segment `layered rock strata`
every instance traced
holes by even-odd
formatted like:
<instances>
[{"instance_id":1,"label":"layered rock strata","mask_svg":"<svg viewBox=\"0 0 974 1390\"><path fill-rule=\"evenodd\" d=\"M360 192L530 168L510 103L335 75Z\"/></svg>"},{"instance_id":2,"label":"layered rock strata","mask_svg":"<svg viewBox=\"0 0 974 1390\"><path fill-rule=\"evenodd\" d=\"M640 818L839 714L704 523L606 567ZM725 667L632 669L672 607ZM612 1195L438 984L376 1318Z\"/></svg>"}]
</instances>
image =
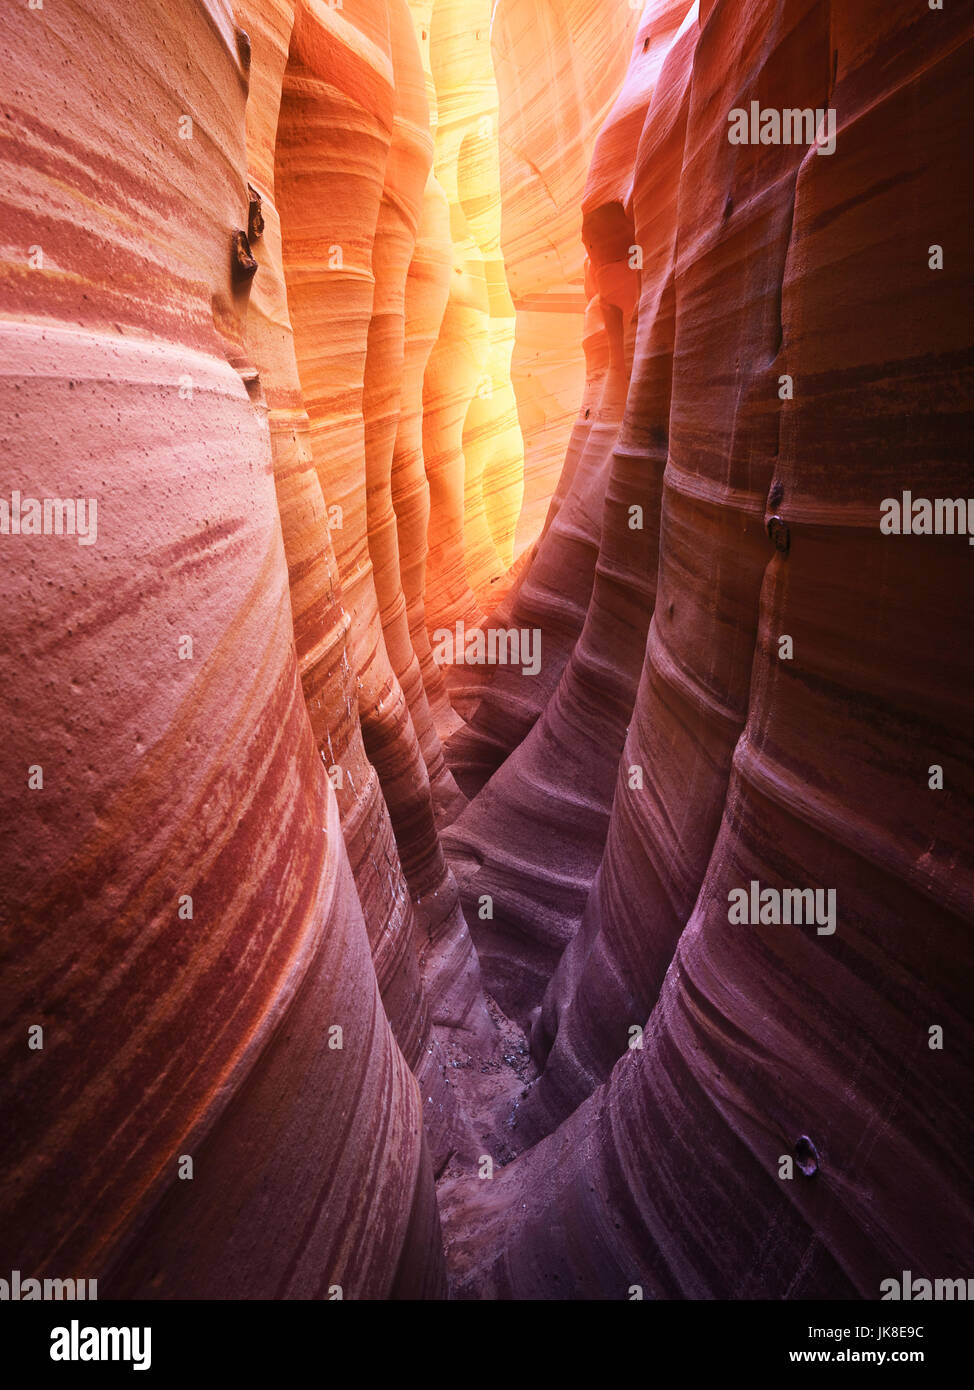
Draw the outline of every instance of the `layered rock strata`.
<instances>
[{"instance_id":1,"label":"layered rock strata","mask_svg":"<svg viewBox=\"0 0 974 1390\"><path fill-rule=\"evenodd\" d=\"M974 372L964 183L974 26L964 13L895 0L648 1L641 16L624 0L250 0L126 5L58 0L14 23L0 158L7 190L0 276L0 378L9 483L0 502L7 722L0 774L4 826L0 1264L44 1277L84 1269L107 1297L444 1298L500 1298L875 1298L890 1274L963 1275L974 1244L966 1096L970 1074L972 750L969 549L955 501L971 491L966 432ZM462 622L481 640L511 629L530 636L539 663L438 665L439 633Z\"/></svg>"},{"instance_id":2,"label":"layered rock strata","mask_svg":"<svg viewBox=\"0 0 974 1390\"><path fill-rule=\"evenodd\" d=\"M537 1006L559 957L576 929L602 854L619 758L633 706L655 591L662 470L665 463L673 316L657 312L671 290L676 201L672 192L681 164L653 147L645 150L645 168L655 182L646 203L672 207L668 228L656 221L644 257L628 205L634 172L618 156L638 140L662 62L688 9L679 3L656 8L636 35L634 60L620 96L597 141L585 199L583 229L608 345L609 363L599 404L566 501L542 545L541 554L564 565L563 530L585 508L597 527L598 549L584 623L557 684L531 731L446 835L446 843L460 871L463 897L489 987L505 1009L523 1022ZM506 683L527 685L538 676L511 672ZM479 906L485 894L491 901L492 918L481 922ZM637 262L644 263L638 334L635 311L641 288ZM468 747L486 714L479 710L466 741ZM524 589L514 617L523 614Z\"/></svg>"},{"instance_id":3,"label":"layered rock strata","mask_svg":"<svg viewBox=\"0 0 974 1390\"><path fill-rule=\"evenodd\" d=\"M68 0L11 26L18 90L6 98L8 211L3 281L4 409L22 492L87 498L98 529L90 547L64 535L7 535L5 661L13 683L4 751L4 906L16 968L4 972L4 1260L38 1275L82 1268L115 1295L267 1297L435 1295L445 1288L420 1094L386 1020L339 824L338 805L315 746L299 673L268 426L255 403L252 346L244 336L251 275L244 113L252 44L224 6L102 6L98 17ZM299 489L306 461L297 438L289 487ZM87 56L64 81L64 54Z\"/></svg>"},{"instance_id":4,"label":"layered rock strata","mask_svg":"<svg viewBox=\"0 0 974 1390\"><path fill-rule=\"evenodd\" d=\"M593 5L590 0L497 0L492 17L492 44L500 104L500 165L503 202L502 242L507 276L518 318L512 373L525 449L524 501L518 525L517 549L530 546L539 535L564 465L566 453L585 390L585 363L579 352L587 302L581 218L582 200L595 140L621 88L639 16L637 8L624 4Z\"/></svg>"},{"instance_id":5,"label":"layered rock strata","mask_svg":"<svg viewBox=\"0 0 974 1390\"><path fill-rule=\"evenodd\" d=\"M657 88L687 105L674 267L675 330L657 595L639 691L620 769L606 855L577 945L565 954L546 1006L546 1033L554 1036L530 1129L561 1125L486 1185L456 1181L443 1194L455 1280L466 1295L516 1297L817 1297L875 1296L889 1271L960 1267L972 1245L970 1172L958 1099L970 1054L970 1031L959 1007L971 984L964 934L972 917L969 859L961 848L971 812L968 658L946 634L970 622L964 538L886 535L879 527L884 499L919 489L953 498L966 490L955 402L971 392L970 337L950 302L967 278L955 170L966 135L950 113L974 52L969 24L902 3L851 13L814 0L758 3L701 6L690 68L685 37L672 48ZM836 110L836 148L730 143L727 114L751 105ZM731 915L738 894L804 885L833 905L804 926ZM663 136L670 106L650 113L642 144ZM952 274L935 249L957 245Z\"/></svg>"},{"instance_id":6,"label":"layered rock strata","mask_svg":"<svg viewBox=\"0 0 974 1390\"><path fill-rule=\"evenodd\" d=\"M497 92L491 57L489 0L435 0L429 20L429 65L436 106L435 174L448 199L453 256L449 296L440 334L431 355L424 384L424 450L432 501L427 568L427 618L430 629L453 628L457 620L474 627L494 600L493 584L502 579L513 557L513 539L522 498L524 455L509 368L514 339L514 313L500 251L500 184L497 125Z\"/></svg>"}]
</instances>

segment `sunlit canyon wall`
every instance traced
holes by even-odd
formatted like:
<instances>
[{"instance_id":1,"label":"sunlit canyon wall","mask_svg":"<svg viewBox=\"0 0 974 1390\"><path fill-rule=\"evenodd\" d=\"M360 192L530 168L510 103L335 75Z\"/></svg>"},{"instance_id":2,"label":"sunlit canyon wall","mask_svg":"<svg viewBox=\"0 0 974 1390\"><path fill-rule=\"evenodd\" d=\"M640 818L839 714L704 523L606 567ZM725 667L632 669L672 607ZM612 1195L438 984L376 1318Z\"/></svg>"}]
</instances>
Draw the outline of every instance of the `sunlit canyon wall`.
<instances>
[{"instance_id":1,"label":"sunlit canyon wall","mask_svg":"<svg viewBox=\"0 0 974 1390\"><path fill-rule=\"evenodd\" d=\"M967 1275L974 1246L969 1132L973 789L970 548L964 535L882 524L885 499L969 496L971 257L962 178L973 123L959 105L973 74L971 17L908 0L649 0L642 12L622 0L61 1L14 17L3 89L2 392L5 486L0 491L6 737L2 749L3 1118L0 1264L39 1275L98 1277L102 1296L284 1298L874 1298L889 1274ZM834 110L813 140L735 142L730 114ZM776 922L772 903L794 888L811 895L813 920ZM520 660L485 661L491 633L521 636Z\"/></svg>"}]
</instances>

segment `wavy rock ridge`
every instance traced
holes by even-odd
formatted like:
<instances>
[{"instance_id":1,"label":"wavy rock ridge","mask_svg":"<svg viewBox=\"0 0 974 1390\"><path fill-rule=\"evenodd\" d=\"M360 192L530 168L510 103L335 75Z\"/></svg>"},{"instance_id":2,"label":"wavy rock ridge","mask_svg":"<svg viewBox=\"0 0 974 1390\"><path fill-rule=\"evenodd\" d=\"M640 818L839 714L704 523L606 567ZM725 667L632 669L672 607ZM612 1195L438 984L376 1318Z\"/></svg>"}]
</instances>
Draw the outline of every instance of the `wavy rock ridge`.
<instances>
[{"instance_id":1,"label":"wavy rock ridge","mask_svg":"<svg viewBox=\"0 0 974 1390\"><path fill-rule=\"evenodd\" d=\"M971 1173L957 1100L970 1066L970 1027L958 1006L970 989L970 859L962 847L971 811L970 664L945 635L971 624L963 538L924 542L880 534L881 501L909 489L959 496L969 475L950 402L970 396L970 336L949 305L970 277L952 172L967 136L947 112L973 57L969 25L939 26L907 3L860 12L799 0L792 4L700 5L668 48L632 152L635 178L598 240L611 249L630 217L645 263L617 463L639 458L658 513L658 566L645 656L619 764L604 856L576 925L567 894L556 900L568 941L531 1035L541 1075L517 1115L520 1155L489 1185L455 1180L441 1194L455 1283L465 1297L647 1297L876 1297L889 1270L966 1268L972 1247ZM518 906L485 956L488 984L516 1007L532 1002L539 942L552 922L549 845L535 861L521 853ZM576 691L580 635L556 692L529 735L453 829L496 846L536 775L533 742ZM750 104L836 109L839 118L834 156L795 146L732 146L726 136L727 112ZM835 932L729 919L730 894L749 885L806 884L835 893ZM604 722L575 720L570 747L580 767L605 738ZM629 89L668 10L650 5L636 40ZM929 246L943 236L957 245L954 284L930 266ZM609 485L597 564L616 554ZM941 1017L954 1042L940 1051L930 1030ZM591 705L610 709L607 672ZM588 187L606 187L597 160Z\"/></svg>"},{"instance_id":2,"label":"wavy rock ridge","mask_svg":"<svg viewBox=\"0 0 974 1390\"><path fill-rule=\"evenodd\" d=\"M956 105L972 74L972 22L899 0L741 0L741 4L572 0L161 0L61 0L14 23L2 159L7 195L0 282L5 450L3 848L2 1264L38 1275L83 1270L115 1297L445 1298L872 1297L891 1272L964 1273L974 1246L965 1087L971 1073L972 757L969 554L963 536L883 535L884 498L971 493L963 420L971 392L970 253L958 166L973 134ZM836 111L834 154L800 144L732 144L727 114L751 104ZM835 895L828 927L734 921L727 905L749 885ZM533 632L541 666L437 664L440 633ZM12 532L13 495L96 499L97 537Z\"/></svg>"}]
</instances>

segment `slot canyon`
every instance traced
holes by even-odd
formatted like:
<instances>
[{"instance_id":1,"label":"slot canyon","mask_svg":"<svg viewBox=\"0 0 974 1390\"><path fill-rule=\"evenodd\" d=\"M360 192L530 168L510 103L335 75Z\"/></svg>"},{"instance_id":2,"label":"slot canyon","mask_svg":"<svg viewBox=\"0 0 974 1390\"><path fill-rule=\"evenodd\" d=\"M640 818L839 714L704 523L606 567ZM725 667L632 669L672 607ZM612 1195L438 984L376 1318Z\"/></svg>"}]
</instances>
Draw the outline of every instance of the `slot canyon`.
<instances>
[{"instance_id":1,"label":"slot canyon","mask_svg":"<svg viewBox=\"0 0 974 1390\"><path fill-rule=\"evenodd\" d=\"M948 0L209 0L18 0L5 20L0 390L2 401L2 1004L0 1272L89 1277L112 1299L875 1300L889 1276L974 1277L974 1183L970 1121L974 902L973 252L965 169L973 141L974 11Z\"/></svg>"}]
</instances>

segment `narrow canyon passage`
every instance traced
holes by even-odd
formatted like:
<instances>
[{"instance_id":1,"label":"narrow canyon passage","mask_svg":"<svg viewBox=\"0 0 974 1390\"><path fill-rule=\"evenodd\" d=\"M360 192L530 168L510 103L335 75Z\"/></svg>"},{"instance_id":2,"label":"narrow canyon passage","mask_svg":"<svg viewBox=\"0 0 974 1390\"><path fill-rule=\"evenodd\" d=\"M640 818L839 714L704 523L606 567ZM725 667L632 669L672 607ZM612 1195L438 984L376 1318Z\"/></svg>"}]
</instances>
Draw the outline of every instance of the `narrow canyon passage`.
<instances>
[{"instance_id":1,"label":"narrow canyon passage","mask_svg":"<svg viewBox=\"0 0 974 1390\"><path fill-rule=\"evenodd\" d=\"M974 74L974 15L907 0L56 0L17 20L3 98L2 404L7 482L0 497L7 737L2 752L3 999L1 1264L39 1276L88 1271L107 1297L187 1299L872 1299L902 1270L934 1279L974 1274L970 1119L974 792L972 254L962 169L974 122L959 100Z\"/></svg>"}]
</instances>

